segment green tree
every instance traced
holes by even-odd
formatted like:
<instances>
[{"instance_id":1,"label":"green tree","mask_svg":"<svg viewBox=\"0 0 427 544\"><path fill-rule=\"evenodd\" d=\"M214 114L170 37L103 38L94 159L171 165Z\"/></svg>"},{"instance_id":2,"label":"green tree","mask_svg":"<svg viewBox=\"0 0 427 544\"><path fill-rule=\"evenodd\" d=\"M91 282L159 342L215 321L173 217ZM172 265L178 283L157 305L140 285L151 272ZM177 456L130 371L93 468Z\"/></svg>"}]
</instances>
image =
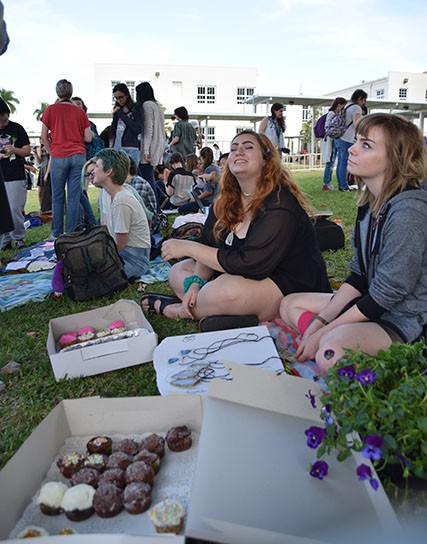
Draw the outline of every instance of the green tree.
<instances>
[{"instance_id":1,"label":"green tree","mask_svg":"<svg viewBox=\"0 0 427 544\"><path fill-rule=\"evenodd\" d=\"M35 115L38 122L40 120L44 112L49 105L49 104L45 102L41 102L40 104L40 108L36 108L33 113L33 115Z\"/></svg>"},{"instance_id":2,"label":"green tree","mask_svg":"<svg viewBox=\"0 0 427 544\"><path fill-rule=\"evenodd\" d=\"M14 91L6 90L8 89L1 88L0 91L0 95L8 106L12 113L16 112L16 108L14 104L20 104L20 102L14 95Z\"/></svg>"}]
</instances>

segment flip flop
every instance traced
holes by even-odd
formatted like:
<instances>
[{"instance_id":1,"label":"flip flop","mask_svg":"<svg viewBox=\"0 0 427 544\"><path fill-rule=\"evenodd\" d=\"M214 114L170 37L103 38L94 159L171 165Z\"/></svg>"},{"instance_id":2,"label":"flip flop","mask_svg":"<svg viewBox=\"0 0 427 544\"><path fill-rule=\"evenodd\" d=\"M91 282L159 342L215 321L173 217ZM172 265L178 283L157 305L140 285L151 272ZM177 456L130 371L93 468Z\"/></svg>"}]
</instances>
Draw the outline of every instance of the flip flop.
<instances>
[{"instance_id":1,"label":"flip flop","mask_svg":"<svg viewBox=\"0 0 427 544\"><path fill-rule=\"evenodd\" d=\"M173 304L179 303L182 301L178 297L174 296L161 294L157 293L151 293L143 296L140 301L141 307L143 301L148 301L148 315L164 315L163 311L168 305ZM158 313L155 308L155 302L161 300Z\"/></svg>"},{"instance_id":2,"label":"flip flop","mask_svg":"<svg viewBox=\"0 0 427 544\"><path fill-rule=\"evenodd\" d=\"M259 325L259 320L257 315L252 314L250 315L219 315L202 318L199 323L199 328L201 332L208 332L231 329L238 328L253 327Z\"/></svg>"}]
</instances>

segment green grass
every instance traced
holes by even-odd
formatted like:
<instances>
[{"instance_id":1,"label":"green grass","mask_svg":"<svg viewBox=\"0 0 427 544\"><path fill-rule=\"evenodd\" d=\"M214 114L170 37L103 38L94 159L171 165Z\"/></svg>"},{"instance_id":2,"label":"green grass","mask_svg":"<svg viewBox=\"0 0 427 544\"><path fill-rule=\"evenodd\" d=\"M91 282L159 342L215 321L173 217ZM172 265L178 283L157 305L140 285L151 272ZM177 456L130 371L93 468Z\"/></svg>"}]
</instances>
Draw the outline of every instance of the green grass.
<instances>
[{"instance_id":1,"label":"green grass","mask_svg":"<svg viewBox=\"0 0 427 544\"><path fill-rule=\"evenodd\" d=\"M0 468L11 457L36 426L61 399L86 397L96 395L108 397L158 395L155 374L151 363L92 377L61 381L56 383L46 351L46 342L49 320L56 317L80 312L107 305L120 298L124 298L139 301L141 295L134 284L125 290L111 298L107 297L88 302L75 302L64 296L59 299L50 298L40 303L30 303L0 314L0 368L10 361L17 361L21 366L21 371L11 375L0 374L0 378L6 385L6 389L0 393ZM297 173L298 181L316 209L333 209L335 218L341 218L347 239L351 232L355 209L355 197L354 193L322 192L321 173L305 173ZM340 282L346 277L351 253L348 241L345 249L334 252L324 252L331 281ZM149 319L159 336L159 341L168 336L178 335L199 330L196 323L185 321L170 321L160 317L154 316ZM46 239L50 232L50 224L27 230L27 245ZM38 210L37 191L28 191L26 213ZM149 285L148 291L170 292L168 283ZM14 250L3 251L1 258L3 262L12 261ZM90 197L95 210L98 191L92 187Z\"/></svg>"}]
</instances>

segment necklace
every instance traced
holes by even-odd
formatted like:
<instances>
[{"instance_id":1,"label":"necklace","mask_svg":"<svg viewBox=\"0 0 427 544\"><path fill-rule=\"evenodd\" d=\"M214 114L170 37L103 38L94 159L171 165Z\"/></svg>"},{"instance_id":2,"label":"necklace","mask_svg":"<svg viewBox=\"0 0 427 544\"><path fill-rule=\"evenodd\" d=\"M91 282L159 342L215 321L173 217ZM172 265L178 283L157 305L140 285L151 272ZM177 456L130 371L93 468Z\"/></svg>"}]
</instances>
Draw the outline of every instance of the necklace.
<instances>
[{"instance_id":1,"label":"necklace","mask_svg":"<svg viewBox=\"0 0 427 544\"><path fill-rule=\"evenodd\" d=\"M247 197L251 197L255 195L252 193L247 193L243 191L242 192L243 196Z\"/></svg>"}]
</instances>

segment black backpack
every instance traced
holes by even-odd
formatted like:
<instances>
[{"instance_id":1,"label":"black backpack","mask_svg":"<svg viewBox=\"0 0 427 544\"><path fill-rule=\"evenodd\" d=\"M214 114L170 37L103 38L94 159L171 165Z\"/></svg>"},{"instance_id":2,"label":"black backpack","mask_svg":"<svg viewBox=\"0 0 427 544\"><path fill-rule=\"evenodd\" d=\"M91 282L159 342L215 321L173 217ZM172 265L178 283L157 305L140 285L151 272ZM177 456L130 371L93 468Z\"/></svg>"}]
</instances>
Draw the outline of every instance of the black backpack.
<instances>
[{"instance_id":1,"label":"black backpack","mask_svg":"<svg viewBox=\"0 0 427 544\"><path fill-rule=\"evenodd\" d=\"M124 271L124 262L118 253L115 241L110 235L106 226L99 226L79 225L74 232L61 235L55 241L55 251L58 259L63 261L64 268L63 272L65 291L71 299L78 301L84 301L116 292L127 287L128 283L127 277Z\"/></svg>"}]
</instances>

